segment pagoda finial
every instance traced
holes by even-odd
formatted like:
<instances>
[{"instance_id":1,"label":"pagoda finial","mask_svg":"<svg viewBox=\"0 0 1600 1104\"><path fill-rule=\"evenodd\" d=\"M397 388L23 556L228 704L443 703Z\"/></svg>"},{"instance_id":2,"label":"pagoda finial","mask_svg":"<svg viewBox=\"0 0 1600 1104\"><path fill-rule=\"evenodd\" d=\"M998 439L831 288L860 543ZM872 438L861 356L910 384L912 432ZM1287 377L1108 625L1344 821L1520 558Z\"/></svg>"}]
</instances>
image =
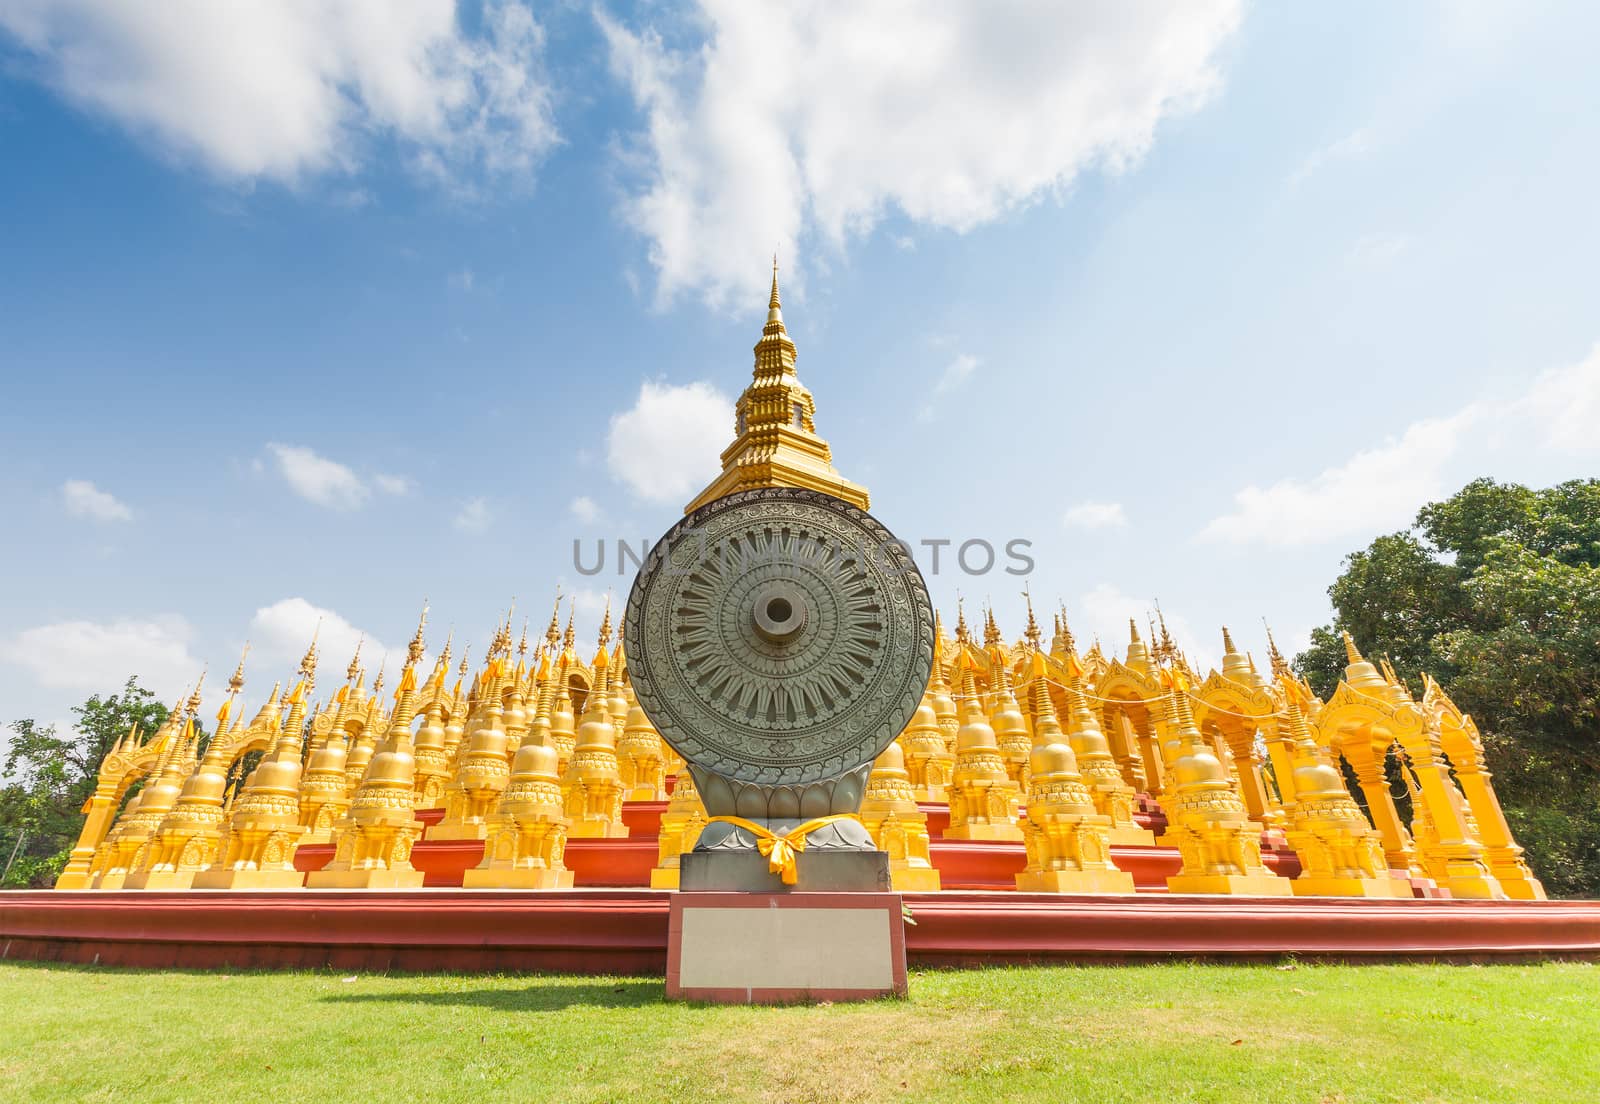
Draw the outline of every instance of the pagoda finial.
<instances>
[{"instance_id":1,"label":"pagoda finial","mask_svg":"<svg viewBox=\"0 0 1600 1104\"><path fill-rule=\"evenodd\" d=\"M364 641L364 633L358 639L358 643L351 660L347 668L347 681L354 682L361 670L359 659Z\"/></svg>"},{"instance_id":2,"label":"pagoda finial","mask_svg":"<svg viewBox=\"0 0 1600 1104\"><path fill-rule=\"evenodd\" d=\"M608 591L603 617L598 636L599 646L604 649L609 643L611 638L611 596Z\"/></svg>"},{"instance_id":3,"label":"pagoda finial","mask_svg":"<svg viewBox=\"0 0 1600 1104\"><path fill-rule=\"evenodd\" d=\"M1225 654L1234 654L1237 650L1228 627L1222 626L1223 645Z\"/></svg>"},{"instance_id":4,"label":"pagoda finial","mask_svg":"<svg viewBox=\"0 0 1600 1104\"><path fill-rule=\"evenodd\" d=\"M554 652L559 642L561 635L559 620L559 608L562 596L559 586L555 598L550 622L545 634L549 650Z\"/></svg>"},{"instance_id":5,"label":"pagoda finial","mask_svg":"<svg viewBox=\"0 0 1600 1104\"><path fill-rule=\"evenodd\" d=\"M776 251L773 256L773 262L771 292L769 300L769 311L767 319L768 324L776 323L781 325L782 321L780 295L778 277L778 256Z\"/></svg>"},{"instance_id":6,"label":"pagoda finial","mask_svg":"<svg viewBox=\"0 0 1600 1104\"><path fill-rule=\"evenodd\" d=\"M1042 642L1042 632L1037 622L1034 609L1032 605L1030 588L1025 586L1023 591L1027 612L1027 621L1024 633L1024 637L1034 650L1038 650Z\"/></svg>"},{"instance_id":7,"label":"pagoda finial","mask_svg":"<svg viewBox=\"0 0 1600 1104\"><path fill-rule=\"evenodd\" d=\"M1135 618L1129 617L1130 639L1130 644L1137 644L1142 642L1138 630Z\"/></svg>"},{"instance_id":8,"label":"pagoda finial","mask_svg":"<svg viewBox=\"0 0 1600 1104\"><path fill-rule=\"evenodd\" d=\"M407 658L407 666L414 666L422 657L424 650L424 630L426 625L429 608L427 600L425 598L416 631L408 647Z\"/></svg>"},{"instance_id":9,"label":"pagoda finial","mask_svg":"<svg viewBox=\"0 0 1600 1104\"><path fill-rule=\"evenodd\" d=\"M318 660L318 653L317 646L322 620L319 616L313 638L299 666L298 675L314 684L315 672Z\"/></svg>"},{"instance_id":10,"label":"pagoda finial","mask_svg":"<svg viewBox=\"0 0 1600 1104\"><path fill-rule=\"evenodd\" d=\"M1364 658L1360 652L1348 630L1344 630L1341 635L1345 647L1348 664L1355 664L1365 662Z\"/></svg>"},{"instance_id":11,"label":"pagoda finial","mask_svg":"<svg viewBox=\"0 0 1600 1104\"><path fill-rule=\"evenodd\" d=\"M1060 608L1059 617L1059 626L1057 634L1065 650L1072 653L1076 653L1076 642L1070 626L1064 602L1058 602Z\"/></svg>"},{"instance_id":12,"label":"pagoda finial","mask_svg":"<svg viewBox=\"0 0 1600 1104\"><path fill-rule=\"evenodd\" d=\"M576 641L575 626L575 597L569 600L569 616L562 640L563 645L566 650L574 647Z\"/></svg>"},{"instance_id":13,"label":"pagoda finial","mask_svg":"<svg viewBox=\"0 0 1600 1104\"><path fill-rule=\"evenodd\" d=\"M201 704L201 690L208 668L203 667L202 673L186 703L187 714L193 716L197 713Z\"/></svg>"},{"instance_id":14,"label":"pagoda finial","mask_svg":"<svg viewBox=\"0 0 1600 1104\"><path fill-rule=\"evenodd\" d=\"M1263 616L1262 621L1269 644L1268 656L1271 669L1274 678L1279 678L1290 671L1289 664L1277 646L1271 628Z\"/></svg>"},{"instance_id":15,"label":"pagoda finial","mask_svg":"<svg viewBox=\"0 0 1600 1104\"><path fill-rule=\"evenodd\" d=\"M239 660L235 670L228 680L230 694L237 694L244 684L244 664L250 649L250 643L246 640Z\"/></svg>"},{"instance_id":16,"label":"pagoda finial","mask_svg":"<svg viewBox=\"0 0 1600 1104\"><path fill-rule=\"evenodd\" d=\"M1162 609L1159 603L1159 599L1155 599L1154 604L1157 618L1160 628L1159 646L1165 653L1176 653L1176 646L1169 633Z\"/></svg>"}]
</instances>

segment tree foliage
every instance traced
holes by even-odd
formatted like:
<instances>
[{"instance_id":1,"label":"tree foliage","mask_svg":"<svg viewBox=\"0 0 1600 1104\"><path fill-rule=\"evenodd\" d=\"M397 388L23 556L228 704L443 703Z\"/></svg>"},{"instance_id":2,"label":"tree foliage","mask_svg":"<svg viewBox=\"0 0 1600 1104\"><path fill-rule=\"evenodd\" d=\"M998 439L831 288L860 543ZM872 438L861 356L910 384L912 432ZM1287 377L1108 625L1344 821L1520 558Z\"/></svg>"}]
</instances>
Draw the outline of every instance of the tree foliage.
<instances>
[{"instance_id":1,"label":"tree foliage","mask_svg":"<svg viewBox=\"0 0 1600 1104\"><path fill-rule=\"evenodd\" d=\"M1296 666L1324 697L1332 691L1347 662L1339 632L1349 631L1369 657L1386 656L1417 693L1423 672L1433 674L1479 725L1509 822L1552 894L1600 896L1600 574L1600 480L1575 480L1542 490L1480 478L1447 499L1423 507L1412 530L1384 536L1346 558L1343 572L1329 589L1336 620L1313 632L1310 647L1296 658Z\"/></svg>"},{"instance_id":2,"label":"tree foliage","mask_svg":"<svg viewBox=\"0 0 1600 1104\"><path fill-rule=\"evenodd\" d=\"M4 866L20 839L21 845L3 886L49 886L64 865L83 825L82 807L95 787L100 762L111 747L137 724L142 733L151 734L167 719L168 710L131 677L119 693L93 696L72 710L76 717L70 734L59 735L53 725L40 726L32 719L14 721L0 786L0 869Z\"/></svg>"}]
</instances>

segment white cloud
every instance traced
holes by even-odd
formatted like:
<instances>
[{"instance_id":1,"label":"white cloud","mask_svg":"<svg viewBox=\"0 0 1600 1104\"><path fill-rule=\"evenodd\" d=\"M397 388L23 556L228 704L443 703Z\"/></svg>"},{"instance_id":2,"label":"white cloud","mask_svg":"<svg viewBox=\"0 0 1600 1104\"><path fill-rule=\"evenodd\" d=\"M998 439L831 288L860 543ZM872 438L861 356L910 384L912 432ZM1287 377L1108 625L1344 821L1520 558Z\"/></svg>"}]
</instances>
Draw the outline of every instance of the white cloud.
<instances>
[{"instance_id":1,"label":"white cloud","mask_svg":"<svg viewBox=\"0 0 1600 1104\"><path fill-rule=\"evenodd\" d=\"M1123 527L1128 523L1123 504L1088 501L1073 506L1066 511L1063 518L1063 525L1086 529L1114 528Z\"/></svg>"},{"instance_id":2,"label":"white cloud","mask_svg":"<svg viewBox=\"0 0 1600 1104\"><path fill-rule=\"evenodd\" d=\"M1264 488L1252 485L1235 493L1233 510L1210 521L1200 533L1200 539L1236 544L1255 543L1286 546L1311 544L1353 534L1364 534L1406 526L1421 506L1445 489L1443 475L1446 465L1488 413L1487 405L1473 404L1450 416L1414 422L1397 438L1357 453L1344 463L1326 469L1310 480L1284 479Z\"/></svg>"},{"instance_id":3,"label":"white cloud","mask_svg":"<svg viewBox=\"0 0 1600 1104\"><path fill-rule=\"evenodd\" d=\"M1373 137L1368 129L1360 128L1341 138L1312 152L1290 176L1288 182L1291 186L1299 184L1331 163L1361 157L1371 151Z\"/></svg>"},{"instance_id":4,"label":"white cloud","mask_svg":"<svg viewBox=\"0 0 1600 1104\"><path fill-rule=\"evenodd\" d=\"M469 534L478 535L487 532L492 521L492 513L486 500L481 497L474 497L465 501L454 518L452 523L456 529Z\"/></svg>"},{"instance_id":5,"label":"white cloud","mask_svg":"<svg viewBox=\"0 0 1600 1104\"><path fill-rule=\"evenodd\" d=\"M1121 171L1144 155L1161 120L1198 105L1217 85L1216 52L1241 18L1240 0L1194 0L1185 4L999 5L980 0L930 5L909 0L849 5L802 3L774 6L739 0L700 0L690 31L705 30L704 40L681 46L685 28L629 28L599 13L613 65L646 116L645 128L623 158L640 179L623 210L630 224L647 237L662 299L697 290L715 305L756 296L762 257L775 246L788 258L807 234L819 235L835 248L870 231L894 209L914 223L965 231L1068 186L1087 167Z\"/></svg>"},{"instance_id":6,"label":"white cloud","mask_svg":"<svg viewBox=\"0 0 1600 1104\"><path fill-rule=\"evenodd\" d=\"M321 456L308 447L268 443L267 448L273 455L284 478L298 495L318 505L337 510L352 510L360 508L370 496L370 489L349 467Z\"/></svg>"},{"instance_id":7,"label":"white cloud","mask_svg":"<svg viewBox=\"0 0 1600 1104\"><path fill-rule=\"evenodd\" d=\"M1209 521L1199 539L1238 544L1303 545L1355 534L1364 535L1407 526L1421 506L1449 490L1445 477L1449 466L1475 434L1482 450L1510 447L1524 453L1545 450L1582 454L1600 450L1600 435L1593 430L1600 421L1600 344L1596 344L1582 360L1539 373L1518 396L1500 401L1476 400L1450 415L1414 422L1398 437L1362 452L1308 480L1285 479L1264 488L1252 485L1235 493L1233 510Z\"/></svg>"},{"instance_id":8,"label":"white cloud","mask_svg":"<svg viewBox=\"0 0 1600 1104\"><path fill-rule=\"evenodd\" d=\"M184 618L170 614L147 620L119 620L103 624L79 619L27 628L0 643L0 658L26 670L41 686L54 689L108 693L116 692L130 675L136 676L141 684L169 703L200 676L204 663L189 650L194 631Z\"/></svg>"},{"instance_id":9,"label":"white cloud","mask_svg":"<svg viewBox=\"0 0 1600 1104\"><path fill-rule=\"evenodd\" d=\"M962 353L955 356L936 380L930 394L930 401L921 407L918 413L919 420L926 421L932 420L936 409L936 400L963 385L981 365L979 359L969 354Z\"/></svg>"},{"instance_id":10,"label":"white cloud","mask_svg":"<svg viewBox=\"0 0 1600 1104\"><path fill-rule=\"evenodd\" d=\"M1363 267L1382 267L1396 260L1410 248L1412 240L1408 234L1392 232L1374 232L1363 235L1351 246L1348 257L1350 263Z\"/></svg>"},{"instance_id":11,"label":"white cloud","mask_svg":"<svg viewBox=\"0 0 1600 1104\"><path fill-rule=\"evenodd\" d=\"M597 634L599 623L608 605L614 602L614 594L609 590L604 591L589 587L580 587L569 592L580 625L591 622Z\"/></svg>"},{"instance_id":12,"label":"white cloud","mask_svg":"<svg viewBox=\"0 0 1600 1104\"><path fill-rule=\"evenodd\" d=\"M611 417L607 441L607 463L611 474L644 500L663 502L686 500L710 482L720 470L719 456L733 433L733 401L704 381L674 386L647 380L642 383L636 405Z\"/></svg>"},{"instance_id":13,"label":"white cloud","mask_svg":"<svg viewBox=\"0 0 1600 1104\"><path fill-rule=\"evenodd\" d=\"M1600 380L1600 343L1584 359L1573 364L1548 370L1537 377L1527 395L1514 408L1531 417L1536 426L1538 439L1550 446L1569 452L1592 452L1600 448Z\"/></svg>"},{"instance_id":14,"label":"white cloud","mask_svg":"<svg viewBox=\"0 0 1600 1104\"><path fill-rule=\"evenodd\" d=\"M374 674L391 650L388 646L355 626L335 611L317 606L300 596L284 599L256 610L250 625L251 661L278 678L287 678L298 664L316 634L322 685L343 679L346 665L361 641L361 665ZM403 649L394 653L397 659L403 655Z\"/></svg>"},{"instance_id":15,"label":"white cloud","mask_svg":"<svg viewBox=\"0 0 1600 1104\"><path fill-rule=\"evenodd\" d=\"M447 281L450 287L455 290L469 293L474 289L475 277L473 270L469 268L464 268L449 275Z\"/></svg>"},{"instance_id":16,"label":"white cloud","mask_svg":"<svg viewBox=\"0 0 1600 1104\"><path fill-rule=\"evenodd\" d=\"M413 488L413 482L407 477L381 473L376 473L372 479L373 485L380 491L388 495L401 496L408 494Z\"/></svg>"},{"instance_id":17,"label":"white cloud","mask_svg":"<svg viewBox=\"0 0 1600 1104\"><path fill-rule=\"evenodd\" d=\"M571 501L570 508L571 512L575 518L586 524L592 524L600 519L602 512L598 504L588 496L578 496Z\"/></svg>"},{"instance_id":18,"label":"white cloud","mask_svg":"<svg viewBox=\"0 0 1600 1104\"><path fill-rule=\"evenodd\" d=\"M525 6L491 0L484 9L481 30L469 34L458 22L452 0L355 0L331 5L315 0L228 3L212 0L3 0L0 23L33 56L39 75L86 111L109 116L140 137L229 179L269 178L294 183L313 173L352 173L370 149L392 138L420 174L460 187L472 176L524 174L557 139L550 111L550 93L537 68L544 34Z\"/></svg>"},{"instance_id":19,"label":"white cloud","mask_svg":"<svg viewBox=\"0 0 1600 1104\"><path fill-rule=\"evenodd\" d=\"M100 489L92 482L85 480L67 480L61 488L64 507L73 516L104 522L131 521L133 516L131 509L111 494Z\"/></svg>"},{"instance_id":20,"label":"white cloud","mask_svg":"<svg viewBox=\"0 0 1600 1104\"><path fill-rule=\"evenodd\" d=\"M1134 598L1113 584L1102 582L1079 599L1079 611L1069 611L1071 625L1081 648L1087 648L1092 638L1098 636L1107 657L1124 658L1130 640L1129 619L1136 621L1142 639L1150 644L1149 621L1156 616L1156 598ZM1162 614L1175 644L1199 670L1205 671L1220 663L1220 628L1208 633L1197 631L1190 619L1162 604Z\"/></svg>"}]
</instances>

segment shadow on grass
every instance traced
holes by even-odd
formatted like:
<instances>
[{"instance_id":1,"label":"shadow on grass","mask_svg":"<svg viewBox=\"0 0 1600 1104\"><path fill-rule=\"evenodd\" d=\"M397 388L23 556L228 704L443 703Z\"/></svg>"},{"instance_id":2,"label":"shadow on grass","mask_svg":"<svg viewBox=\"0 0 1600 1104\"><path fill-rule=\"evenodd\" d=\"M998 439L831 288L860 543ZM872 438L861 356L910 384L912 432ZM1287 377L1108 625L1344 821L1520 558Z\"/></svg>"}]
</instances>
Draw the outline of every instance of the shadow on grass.
<instances>
[{"instance_id":1,"label":"shadow on grass","mask_svg":"<svg viewBox=\"0 0 1600 1104\"><path fill-rule=\"evenodd\" d=\"M363 993L337 994L321 998L322 1002L359 1004L372 1003L397 1003L427 1005L462 1005L509 1012L540 1012L559 1011L576 1007L625 1008L662 1004L665 998L664 981L628 980L587 983L572 981L551 980L519 989L501 987L450 991Z\"/></svg>"}]
</instances>

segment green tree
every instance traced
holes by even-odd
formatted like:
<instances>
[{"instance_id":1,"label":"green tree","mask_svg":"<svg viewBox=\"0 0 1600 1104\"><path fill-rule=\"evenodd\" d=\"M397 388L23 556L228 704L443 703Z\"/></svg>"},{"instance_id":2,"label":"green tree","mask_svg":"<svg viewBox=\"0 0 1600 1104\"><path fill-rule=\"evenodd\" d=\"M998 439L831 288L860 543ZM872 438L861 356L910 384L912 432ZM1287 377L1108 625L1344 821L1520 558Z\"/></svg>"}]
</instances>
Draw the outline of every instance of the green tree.
<instances>
[{"instance_id":1,"label":"green tree","mask_svg":"<svg viewBox=\"0 0 1600 1104\"><path fill-rule=\"evenodd\" d=\"M1319 693L1330 694L1346 663L1340 632L1348 630L1369 656L1387 656L1416 692L1424 671L1437 677L1460 706L1472 713L1485 737L1489 765L1513 830L1552 895L1600 896L1600 549L1600 480L1575 480L1542 491L1480 478L1449 498L1423 507L1412 530L1381 537L1345 559L1343 572L1328 590L1337 618L1313 632L1311 644L1294 662Z\"/></svg>"},{"instance_id":2,"label":"green tree","mask_svg":"<svg viewBox=\"0 0 1600 1104\"><path fill-rule=\"evenodd\" d=\"M107 696L95 695L71 710L76 716L70 735L60 736L53 725L40 726L32 719L14 721L0 786L0 869L21 839L21 847L3 883L4 887L49 886L66 862L83 824L82 806L95 787L99 765L110 748L137 724L143 733L155 732L167 718L168 710L131 677L120 692Z\"/></svg>"}]
</instances>

